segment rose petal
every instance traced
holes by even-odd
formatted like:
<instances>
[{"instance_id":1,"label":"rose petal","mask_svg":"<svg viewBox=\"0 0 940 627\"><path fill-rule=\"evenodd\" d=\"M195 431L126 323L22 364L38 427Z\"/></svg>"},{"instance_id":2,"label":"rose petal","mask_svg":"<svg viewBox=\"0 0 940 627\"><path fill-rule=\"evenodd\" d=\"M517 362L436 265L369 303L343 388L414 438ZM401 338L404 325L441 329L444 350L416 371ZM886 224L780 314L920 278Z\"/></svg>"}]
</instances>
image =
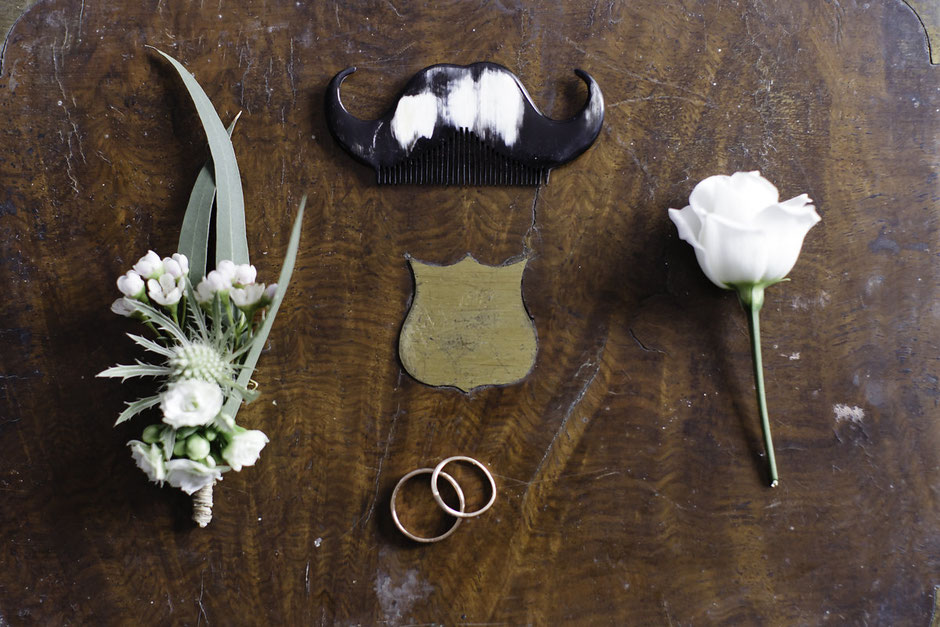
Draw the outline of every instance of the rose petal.
<instances>
[{"instance_id":1,"label":"rose petal","mask_svg":"<svg viewBox=\"0 0 940 627\"><path fill-rule=\"evenodd\" d=\"M804 205L796 209L792 204L789 208L780 203L767 208L759 215L757 223L764 232L773 235L767 238L768 252L768 263L762 278L763 281L777 281L784 278L794 266L800 253L803 241L808 231L821 220L812 205Z\"/></svg>"},{"instance_id":2,"label":"rose petal","mask_svg":"<svg viewBox=\"0 0 940 627\"><path fill-rule=\"evenodd\" d=\"M738 172L730 176L724 175L711 176L697 184L690 195L689 203L699 215L717 213L730 220L737 222L745 227L759 211L770 205L778 202L779 194L775 186L761 176L756 172Z\"/></svg>"},{"instance_id":3,"label":"rose petal","mask_svg":"<svg viewBox=\"0 0 940 627\"><path fill-rule=\"evenodd\" d=\"M701 265L711 280L722 287L730 287L737 284L756 283L760 282L768 263L768 236L759 229L744 227L716 215L709 215L704 222L701 239L705 264L699 259Z\"/></svg>"},{"instance_id":4,"label":"rose petal","mask_svg":"<svg viewBox=\"0 0 940 627\"><path fill-rule=\"evenodd\" d=\"M681 210L673 209L668 210L669 216L676 226L680 239L684 240L696 248L701 248L698 240L701 229L701 221L696 213L691 206L687 206Z\"/></svg>"}]
</instances>

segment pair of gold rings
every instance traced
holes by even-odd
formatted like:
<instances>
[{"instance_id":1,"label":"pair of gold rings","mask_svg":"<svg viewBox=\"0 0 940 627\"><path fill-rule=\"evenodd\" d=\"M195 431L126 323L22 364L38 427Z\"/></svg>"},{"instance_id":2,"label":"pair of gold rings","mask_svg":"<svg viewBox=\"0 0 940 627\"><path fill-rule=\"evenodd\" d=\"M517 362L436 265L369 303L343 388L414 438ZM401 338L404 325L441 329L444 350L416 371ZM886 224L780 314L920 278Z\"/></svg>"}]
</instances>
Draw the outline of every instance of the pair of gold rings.
<instances>
[{"instance_id":1,"label":"pair of gold rings","mask_svg":"<svg viewBox=\"0 0 940 627\"><path fill-rule=\"evenodd\" d=\"M492 506L496 498L496 486L494 478L486 466L477 460L466 456L453 456L442 461L434 468L422 468L411 471L400 479L391 496L390 508L393 521L397 528L407 537L414 541L422 543L431 543L440 541L448 537L457 529L464 519L479 516ZM416 535L404 527L399 518L396 507L398 494L403 485L416 475L431 474L431 488L432 494L438 506L446 513L455 519L453 525L443 534L429 538ZM479 468L483 472L490 484L491 495L487 503L477 510L470 512L464 511L466 505L464 493L456 480L449 474L442 470L447 464L458 461L467 462ZM441 497L438 483L441 477L449 483L456 493L459 503L459 509L451 508Z\"/></svg>"}]
</instances>

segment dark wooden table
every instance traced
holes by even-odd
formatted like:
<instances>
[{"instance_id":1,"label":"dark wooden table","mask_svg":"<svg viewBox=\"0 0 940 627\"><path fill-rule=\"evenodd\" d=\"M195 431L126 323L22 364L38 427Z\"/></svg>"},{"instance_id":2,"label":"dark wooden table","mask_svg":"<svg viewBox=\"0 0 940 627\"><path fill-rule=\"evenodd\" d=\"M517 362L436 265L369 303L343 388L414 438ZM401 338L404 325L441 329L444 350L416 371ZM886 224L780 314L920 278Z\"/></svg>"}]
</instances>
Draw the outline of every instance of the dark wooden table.
<instances>
[{"instance_id":1,"label":"dark wooden table","mask_svg":"<svg viewBox=\"0 0 940 627\"><path fill-rule=\"evenodd\" d=\"M15 624L824 624L927 625L940 583L938 182L940 83L919 18L902 0L750 2L376 2L48 0L30 7L9 31L0 78L0 338L0 625ZM273 281L301 194L310 195L296 275L256 375L264 395L239 418L272 436L259 464L217 485L215 519L205 531L192 527L188 497L147 483L124 447L141 425L111 426L124 402L149 388L93 378L104 367L139 356L123 334L137 327L110 314L115 278L148 249L172 253L190 187L207 151L180 81L144 44L167 50L194 71L225 121L244 111L234 137L246 194L250 245L260 274ZM333 142L323 118L322 93L333 73L353 64L360 68L344 87L344 102L360 118L380 116L406 80L425 65L497 61L515 72L549 116L565 118L581 106L586 92L571 70L589 70L604 90L608 114L597 144L540 188L383 188ZM791 281L769 289L763 315L766 381L782 481L776 491L767 488L744 316L733 295L711 286L665 212L684 205L694 184L707 175L759 168L788 198L807 191L824 219L809 235ZM404 255L449 264L469 253L488 265L529 254L522 290L540 339L537 365L521 384L467 393L424 386L402 372L396 343L414 288ZM391 489L404 473L457 453L477 456L498 476L496 507L439 545L417 546L398 535L387 512Z\"/></svg>"}]
</instances>

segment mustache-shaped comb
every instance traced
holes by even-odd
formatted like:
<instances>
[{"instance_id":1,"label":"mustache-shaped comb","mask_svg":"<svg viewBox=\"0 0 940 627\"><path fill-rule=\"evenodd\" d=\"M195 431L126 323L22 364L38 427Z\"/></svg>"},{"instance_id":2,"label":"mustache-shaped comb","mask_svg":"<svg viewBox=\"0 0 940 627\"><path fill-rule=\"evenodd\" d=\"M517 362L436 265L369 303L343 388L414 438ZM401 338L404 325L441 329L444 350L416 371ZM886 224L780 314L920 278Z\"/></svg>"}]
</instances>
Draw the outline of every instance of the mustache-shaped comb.
<instances>
[{"instance_id":1,"label":"mustache-shaped comb","mask_svg":"<svg viewBox=\"0 0 940 627\"><path fill-rule=\"evenodd\" d=\"M572 160L587 150L599 135L604 116L604 102L600 88L590 75L580 70L574 72L588 85L588 99L579 113L567 120L557 121L543 116L517 77L503 66L488 62L479 62L468 66L441 64L428 67L416 74L407 84L390 110L378 120L362 120L350 115L340 100L340 87L345 78L357 70L354 66L339 72L331 81L326 92L326 113L328 125L337 142L354 157L375 169L378 184L475 185L538 185L547 182L551 169Z\"/></svg>"}]
</instances>

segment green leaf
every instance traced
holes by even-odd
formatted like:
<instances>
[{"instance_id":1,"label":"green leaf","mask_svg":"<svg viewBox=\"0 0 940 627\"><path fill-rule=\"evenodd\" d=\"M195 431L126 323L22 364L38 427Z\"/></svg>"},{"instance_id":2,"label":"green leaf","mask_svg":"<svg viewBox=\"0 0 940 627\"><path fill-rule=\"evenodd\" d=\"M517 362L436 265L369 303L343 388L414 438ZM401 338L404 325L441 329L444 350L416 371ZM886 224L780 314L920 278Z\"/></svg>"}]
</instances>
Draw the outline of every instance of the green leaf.
<instances>
[{"instance_id":1,"label":"green leaf","mask_svg":"<svg viewBox=\"0 0 940 627\"><path fill-rule=\"evenodd\" d=\"M217 189L216 242L216 262L227 259L237 264L249 264L249 257L245 222L244 201L239 172L233 146L229 136L210 100L193 76L176 59L158 49L152 48L169 61L180 76L192 99L207 136L214 167L215 181Z\"/></svg>"},{"instance_id":2,"label":"green leaf","mask_svg":"<svg viewBox=\"0 0 940 627\"><path fill-rule=\"evenodd\" d=\"M122 382L132 377L153 376L169 376L174 372L170 367L142 363L138 361L136 365L118 365L107 369L97 374L96 377L113 378L122 377Z\"/></svg>"},{"instance_id":3,"label":"green leaf","mask_svg":"<svg viewBox=\"0 0 940 627\"><path fill-rule=\"evenodd\" d=\"M118 425L149 408L159 404L161 399L159 395L140 399L132 403L127 403L128 407L121 413L116 421L114 426Z\"/></svg>"},{"instance_id":4,"label":"green leaf","mask_svg":"<svg viewBox=\"0 0 940 627\"><path fill-rule=\"evenodd\" d=\"M216 193L215 181L212 173L213 163L211 157L200 171L194 184L183 220L177 251L187 256L190 265L189 278L193 283L197 283L206 275L209 229L213 204ZM240 111L228 127L227 132L230 137L241 114Z\"/></svg>"},{"instance_id":5,"label":"green leaf","mask_svg":"<svg viewBox=\"0 0 940 627\"><path fill-rule=\"evenodd\" d=\"M161 438L161 444L162 442L164 456L167 461L172 458L177 439L176 430L172 428L168 428L163 431Z\"/></svg>"},{"instance_id":6,"label":"green leaf","mask_svg":"<svg viewBox=\"0 0 940 627\"><path fill-rule=\"evenodd\" d=\"M269 309L263 322L252 339L252 347L243 363L245 367L238 376L237 383L246 389L250 381L257 361L261 354L279 308L287 289L295 264L301 232L302 219L306 201L306 194L301 199L297 216L294 222L287 250L278 281L278 286ZM238 396L233 395L227 401L222 411L234 418L240 406L241 400Z\"/></svg>"}]
</instances>

